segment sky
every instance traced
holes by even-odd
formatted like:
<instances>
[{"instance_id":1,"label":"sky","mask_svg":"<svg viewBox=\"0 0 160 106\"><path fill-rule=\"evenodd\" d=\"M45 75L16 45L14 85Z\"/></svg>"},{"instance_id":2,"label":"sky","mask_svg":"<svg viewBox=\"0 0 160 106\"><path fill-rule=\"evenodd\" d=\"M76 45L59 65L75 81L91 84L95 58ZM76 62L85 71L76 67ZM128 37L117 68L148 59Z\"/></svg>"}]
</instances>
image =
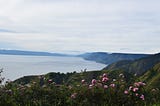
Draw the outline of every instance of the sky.
<instances>
[{"instance_id":1,"label":"sky","mask_svg":"<svg viewBox=\"0 0 160 106\"><path fill-rule=\"evenodd\" d=\"M40 51L54 52L67 53L77 53L98 51L109 52L134 53L156 53L160 52L160 0L0 0L0 48L3 49L29 50Z\"/></svg>"}]
</instances>

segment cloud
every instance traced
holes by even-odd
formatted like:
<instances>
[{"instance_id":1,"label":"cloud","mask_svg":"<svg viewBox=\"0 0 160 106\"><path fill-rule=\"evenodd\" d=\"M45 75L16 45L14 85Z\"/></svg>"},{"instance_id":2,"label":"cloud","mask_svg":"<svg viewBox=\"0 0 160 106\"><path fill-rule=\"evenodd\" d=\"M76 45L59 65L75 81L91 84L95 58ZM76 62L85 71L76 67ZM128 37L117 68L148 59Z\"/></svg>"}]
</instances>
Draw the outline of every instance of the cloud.
<instances>
[{"instance_id":1,"label":"cloud","mask_svg":"<svg viewBox=\"0 0 160 106\"><path fill-rule=\"evenodd\" d=\"M123 52L133 52L152 53L159 50L160 43L159 31L160 33L160 9L159 5L160 1L156 0L151 1L147 0L137 0L131 1L117 0L113 1L105 0L55 0L13 0L0 0L0 9L3 11L0 11L0 42L5 42L9 43L8 48L12 48L11 43L18 48L16 49L21 49L45 51L100 51ZM123 48L129 48L127 49L121 49ZM7 46L4 47L7 48Z\"/></svg>"}]
</instances>

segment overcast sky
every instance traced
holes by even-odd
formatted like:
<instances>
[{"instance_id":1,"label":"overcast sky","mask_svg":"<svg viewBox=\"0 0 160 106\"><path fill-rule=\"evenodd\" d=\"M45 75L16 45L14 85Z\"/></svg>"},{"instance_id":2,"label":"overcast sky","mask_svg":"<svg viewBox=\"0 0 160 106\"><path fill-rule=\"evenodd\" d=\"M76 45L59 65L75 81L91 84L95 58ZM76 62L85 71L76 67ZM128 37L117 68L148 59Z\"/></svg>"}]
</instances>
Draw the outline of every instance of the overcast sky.
<instances>
[{"instance_id":1,"label":"overcast sky","mask_svg":"<svg viewBox=\"0 0 160 106\"><path fill-rule=\"evenodd\" d=\"M33 50L37 51L60 52L71 53L88 52L97 51L114 52L137 53L155 53L160 52L160 0L0 0L0 48L5 49Z\"/></svg>"}]
</instances>

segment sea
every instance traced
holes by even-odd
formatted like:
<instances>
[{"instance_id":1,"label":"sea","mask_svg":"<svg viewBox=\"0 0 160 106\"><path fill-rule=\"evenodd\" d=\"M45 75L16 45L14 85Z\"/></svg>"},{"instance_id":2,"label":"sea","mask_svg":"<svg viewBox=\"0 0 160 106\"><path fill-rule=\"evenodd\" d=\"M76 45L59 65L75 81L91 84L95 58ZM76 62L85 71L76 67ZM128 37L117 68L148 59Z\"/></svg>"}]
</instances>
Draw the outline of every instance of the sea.
<instances>
[{"instance_id":1,"label":"sea","mask_svg":"<svg viewBox=\"0 0 160 106\"><path fill-rule=\"evenodd\" d=\"M5 80L9 80L13 81L24 76L33 75L41 75L46 74L50 72L58 72L63 73L72 72L77 71L75 72L80 72L84 70L89 71L99 70L103 69L106 65L105 64L97 63L93 61L84 60L83 58L79 57L73 57L55 56L35 56L17 55L0 55L0 69L3 69L2 76L3 78L4 76Z\"/></svg>"}]
</instances>

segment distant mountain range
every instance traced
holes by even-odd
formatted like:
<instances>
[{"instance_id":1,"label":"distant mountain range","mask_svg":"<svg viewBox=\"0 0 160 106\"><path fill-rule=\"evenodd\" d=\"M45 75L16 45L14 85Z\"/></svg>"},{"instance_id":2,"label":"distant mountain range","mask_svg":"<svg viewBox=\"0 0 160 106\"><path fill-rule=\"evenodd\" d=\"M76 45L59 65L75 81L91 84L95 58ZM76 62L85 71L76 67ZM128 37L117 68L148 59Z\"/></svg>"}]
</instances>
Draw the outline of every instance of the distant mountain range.
<instances>
[{"instance_id":1,"label":"distant mountain range","mask_svg":"<svg viewBox=\"0 0 160 106\"><path fill-rule=\"evenodd\" d=\"M151 56L141 58L133 61L128 61L130 60L124 61L126 60L116 62L112 64L111 64L105 68L103 69L108 70L117 70L121 69L119 70L124 70L130 73L137 74L137 75L141 75L147 71L148 70L154 67L154 65L158 64L160 61L160 53L152 55L149 55Z\"/></svg>"},{"instance_id":2,"label":"distant mountain range","mask_svg":"<svg viewBox=\"0 0 160 106\"><path fill-rule=\"evenodd\" d=\"M69 55L64 54L56 53L42 52L30 51L15 50L0 50L0 54L11 55L27 55L40 56L71 56Z\"/></svg>"},{"instance_id":3,"label":"distant mountain range","mask_svg":"<svg viewBox=\"0 0 160 106\"><path fill-rule=\"evenodd\" d=\"M86 53L79 55L70 55L58 53L41 52L34 51L30 51L14 50L0 50L0 54L11 55L23 55L38 56L71 56L80 57L86 60L93 61L101 63L108 65L113 63L116 62L123 60L127 60L131 61L141 58L146 57L151 55L147 54L135 54L119 53L114 53L98 52Z\"/></svg>"},{"instance_id":4,"label":"distant mountain range","mask_svg":"<svg viewBox=\"0 0 160 106\"><path fill-rule=\"evenodd\" d=\"M109 64L123 60L130 60L130 61L138 59L149 56L149 54L134 54L120 53L112 53L98 52L95 52L91 53L87 53L80 55L79 56L87 60L95 61L101 63L109 65L107 64Z\"/></svg>"}]
</instances>

